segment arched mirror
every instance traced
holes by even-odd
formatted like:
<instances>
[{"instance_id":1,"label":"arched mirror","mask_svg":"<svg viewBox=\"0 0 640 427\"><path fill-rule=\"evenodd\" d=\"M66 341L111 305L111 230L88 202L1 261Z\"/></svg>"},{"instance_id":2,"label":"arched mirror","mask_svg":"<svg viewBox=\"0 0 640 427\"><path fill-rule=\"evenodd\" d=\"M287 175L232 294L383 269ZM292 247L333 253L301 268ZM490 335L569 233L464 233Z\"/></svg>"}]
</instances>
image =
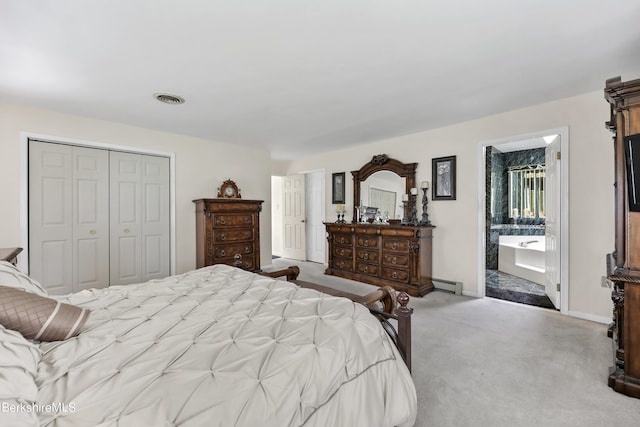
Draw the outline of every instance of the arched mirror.
<instances>
[{"instance_id":1,"label":"arched mirror","mask_svg":"<svg viewBox=\"0 0 640 427\"><path fill-rule=\"evenodd\" d=\"M353 222L358 222L358 206L373 207L380 210L382 214L388 213L390 218L397 218L402 215L402 210L397 207L401 204L402 195L409 194L411 188L415 188L415 176L417 163L403 163L384 154L373 156L372 160L356 171L352 171L354 186L354 199ZM412 208L410 198L407 207L410 212Z\"/></svg>"}]
</instances>

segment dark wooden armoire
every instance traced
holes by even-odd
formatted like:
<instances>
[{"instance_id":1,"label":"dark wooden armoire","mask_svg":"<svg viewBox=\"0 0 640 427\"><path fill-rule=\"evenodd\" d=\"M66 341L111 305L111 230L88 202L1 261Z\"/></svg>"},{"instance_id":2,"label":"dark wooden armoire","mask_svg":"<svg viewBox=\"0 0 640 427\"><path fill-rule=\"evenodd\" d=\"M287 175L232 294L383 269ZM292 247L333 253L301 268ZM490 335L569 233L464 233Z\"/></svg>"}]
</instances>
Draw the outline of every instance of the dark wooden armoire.
<instances>
[{"instance_id":1,"label":"dark wooden armoire","mask_svg":"<svg viewBox=\"0 0 640 427\"><path fill-rule=\"evenodd\" d=\"M611 119L605 125L614 133L615 167L615 249L609 258L609 278L613 283L612 299L614 307L613 312L613 321L609 328L609 335L614 341L614 364L609 371L609 385L616 391L640 399L640 79L624 82L619 77L606 81L605 96L611 107Z\"/></svg>"}]
</instances>

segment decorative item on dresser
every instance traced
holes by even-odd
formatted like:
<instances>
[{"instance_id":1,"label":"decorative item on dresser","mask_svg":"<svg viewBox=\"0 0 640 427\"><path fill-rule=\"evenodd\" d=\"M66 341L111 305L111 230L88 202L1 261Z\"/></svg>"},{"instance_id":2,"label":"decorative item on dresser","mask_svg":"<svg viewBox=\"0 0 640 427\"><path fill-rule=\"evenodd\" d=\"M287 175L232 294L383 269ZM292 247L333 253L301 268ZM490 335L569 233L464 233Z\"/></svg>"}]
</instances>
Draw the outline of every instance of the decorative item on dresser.
<instances>
[{"instance_id":1,"label":"decorative item on dresser","mask_svg":"<svg viewBox=\"0 0 640 427\"><path fill-rule=\"evenodd\" d=\"M199 268L215 264L225 264L235 266L250 271L260 271L260 248L259 217L262 207L263 200L249 200L237 198L218 198L216 199L202 199L194 200L196 207L196 267Z\"/></svg>"},{"instance_id":2,"label":"decorative item on dresser","mask_svg":"<svg viewBox=\"0 0 640 427\"><path fill-rule=\"evenodd\" d=\"M618 77L606 81L605 96L611 107L611 120L605 124L614 134L615 184L615 251L607 257L611 264L608 279L613 282L612 299L614 304L613 321L609 328L609 335L614 341L614 365L610 368L608 384L616 391L640 399L640 214L637 210L640 188L633 176L639 165L639 158L634 158L640 150L640 79L624 82Z\"/></svg>"},{"instance_id":3,"label":"decorative item on dresser","mask_svg":"<svg viewBox=\"0 0 640 427\"><path fill-rule=\"evenodd\" d=\"M241 198L240 190L232 179L227 179L218 189L218 198Z\"/></svg>"}]
</instances>

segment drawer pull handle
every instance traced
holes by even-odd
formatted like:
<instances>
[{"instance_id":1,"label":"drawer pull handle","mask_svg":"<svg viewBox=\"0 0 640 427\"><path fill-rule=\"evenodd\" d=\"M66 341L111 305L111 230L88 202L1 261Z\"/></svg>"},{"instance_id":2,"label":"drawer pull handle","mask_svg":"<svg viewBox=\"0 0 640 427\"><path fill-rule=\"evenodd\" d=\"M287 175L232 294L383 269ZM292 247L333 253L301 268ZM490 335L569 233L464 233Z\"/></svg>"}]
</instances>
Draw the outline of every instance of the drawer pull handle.
<instances>
[{"instance_id":1,"label":"drawer pull handle","mask_svg":"<svg viewBox=\"0 0 640 427\"><path fill-rule=\"evenodd\" d=\"M343 256L344 256L344 249L341 249L340 251L340 255Z\"/></svg>"},{"instance_id":2,"label":"drawer pull handle","mask_svg":"<svg viewBox=\"0 0 640 427\"><path fill-rule=\"evenodd\" d=\"M224 234L221 234L220 239L224 241L226 238Z\"/></svg>"},{"instance_id":3,"label":"drawer pull handle","mask_svg":"<svg viewBox=\"0 0 640 427\"><path fill-rule=\"evenodd\" d=\"M344 243L344 238L341 238L340 241L340 243Z\"/></svg>"},{"instance_id":4,"label":"drawer pull handle","mask_svg":"<svg viewBox=\"0 0 640 427\"><path fill-rule=\"evenodd\" d=\"M130 231L130 229L126 228L122 231L124 231L124 233L129 233Z\"/></svg>"},{"instance_id":5,"label":"drawer pull handle","mask_svg":"<svg viewBox=\"0 0 640 427\"><path fill-rule=\"evenodd\" d=\"M395 264L393 265L397 264L397 259L398 258L394 257L392 259L392 264Z\"/></svg>"},{"instance_id":6,"label":"drawer pull handle","mask_svg":"<svg viewBox=\"0 0 640 427\"><path fill-rule=\"evenodd\" d=\"M392 244L392 249L395 249L393 250L397 249L397 243L395 242L393 243Z\"/></svg>"},{"instance_id":7,"label":"drawer pull handle","mask_svg":"<svg viewBox=\"0 0 640 427\"><path fill-rule=\"evenodd\" d=\"M251 222L250 218L246 217L248 218L245 218L244 222L246 223L244 224L249 224Z\"/></svg>"},{"instance_id":8,"label":"drawer pull handle","mask_svg":"<svg viewBox=\"0 0 640 427\"><path fill-rule=\"evenodd\" d=\"M91 235L95 235L96 234L96 230L93 230L93 229L89 231L90 236Z\"/></svg>"},{"instance_id":9,"label":"drawer pull handle","mask_svg":"<svg viewBox=\"0 0 640 427\"><path fill-rule=\"evenodd\" d=\"M250 248L247 246L245 246L245 253L250 253Z\"/></svg>"},{"instance_id":10,"label":"drawer pull handle","mask_svg":"<svg viewBox=\"0 0 640 427\"><path fill-rule=\"evenodd\" d=\"M364 268L364 272L367 273L368 273L368 266L365 266Z\"/></svg>"},{"instance_id":11,"label":"drawer pull handle","mask_svg":"<svg viewBox=\"0 0 640 427\"><path fill-rule=\"evenodd\" d=\"M366 251L363 256L363 259L367 260L369 259L368 254Z\"/></svg>"},{"instance_id":12,"label":"drawer pull handle","mask_svg":"<svg viewBox=\"0 0 640 427\"><path fill-rule=\"evenodd\" d=\"M220 251L220 256L224 257L226 254L225 250L224 249Z\"/></svg>"},{"instance_id":13,"label":"drawer pull handle","mask_svg":"<svg viewBox=\"0 0 640 427\"><path fill-rule=\"evenodd\" d=\"M398 275L397 276L397 272L393 271L395 272L392 272L392 275L391 275L393 279L397 279Z\"/></svg>"},{"instance_id":14,"label":"drawer pull handle","mask_svg":"<svg viewBox=\"0 0 640 427\"><path fill-rule=\"evenodd\" d=\"M365 240L364 242L364 246L367 247L368 245L368 240Z\"/></svg>"},{"instance_id":15,"label":"drawer pull handle","mask_svg":"<svg viewBox=\"0 0 640 427\"><path fill-rule=\"evenodd\" d=\"M245 233L245 238L249 238L250 237L250 233L248 232Z\"/></svg>"},{"instance_id":16,"label":"drawer pull handle","mask_svg":"<svg viewBox=\"0 0 640 427\"><path fill-rule=\"evenodd\" d=\"M223 218L221 218L219 222L220 224L225 225L226 223L225 219Z\"/></svg>"}]
</instances>

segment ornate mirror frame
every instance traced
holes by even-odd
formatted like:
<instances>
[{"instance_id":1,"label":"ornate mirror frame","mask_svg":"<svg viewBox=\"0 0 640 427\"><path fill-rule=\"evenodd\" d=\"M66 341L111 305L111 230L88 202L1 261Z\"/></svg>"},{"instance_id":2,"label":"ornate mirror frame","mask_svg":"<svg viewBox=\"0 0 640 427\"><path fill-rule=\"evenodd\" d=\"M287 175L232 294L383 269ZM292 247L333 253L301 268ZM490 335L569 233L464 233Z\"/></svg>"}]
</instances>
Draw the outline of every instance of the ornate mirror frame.
<instances>
[{"instance_id":1,"label":"ornate mirror frame","mask_svg":"<svg viewBox=\"0 0 640 427\"><path fill-rule=\"evenodd\" d=\"M416 173L417 163L403 163L395 159L390 158L385 154L373 155L372 160L364 165L359 170L351 172L353 176L354 193L353 204L354 202L352 222L356 222L357 215L357 211L356 207L361 199L361 193L360 184L373 174L380 171L389 171L405 178L406 190L406 194L410 194L410 189L416 187L415 175ZM411 198L410 197L407 208L411 213L412 205Z\"/></svg>"}]
</instances>

